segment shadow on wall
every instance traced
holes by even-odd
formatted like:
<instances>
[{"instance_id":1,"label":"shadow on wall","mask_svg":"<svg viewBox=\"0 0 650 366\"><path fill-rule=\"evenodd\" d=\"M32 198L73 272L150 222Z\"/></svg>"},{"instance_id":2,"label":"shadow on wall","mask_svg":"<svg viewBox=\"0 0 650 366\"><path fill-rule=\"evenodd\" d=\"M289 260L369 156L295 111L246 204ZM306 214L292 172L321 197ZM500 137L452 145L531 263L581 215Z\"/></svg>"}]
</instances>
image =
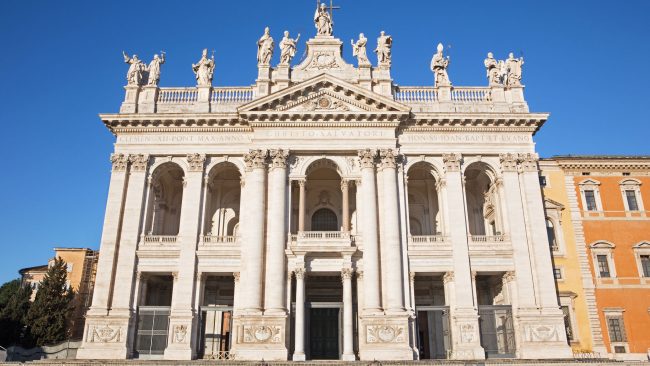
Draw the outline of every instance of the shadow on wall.
<instances>
[{"instance_id":1,"label":"shadow on wall","mask_svg":"<svg viewBox=\"0 0 650 366\"><path fill-rule=\"evenodd\" d=\"M9 347L6 351L6 361L20 361L18 362L31 361L45 359L75 359L77 351L81 344L81 341L66 341L56 345L39 347L25 349L19 346L15 346ZM2 355L2 350L0 350L0 361L3 361Z\"/></svg>"}]
</instances>

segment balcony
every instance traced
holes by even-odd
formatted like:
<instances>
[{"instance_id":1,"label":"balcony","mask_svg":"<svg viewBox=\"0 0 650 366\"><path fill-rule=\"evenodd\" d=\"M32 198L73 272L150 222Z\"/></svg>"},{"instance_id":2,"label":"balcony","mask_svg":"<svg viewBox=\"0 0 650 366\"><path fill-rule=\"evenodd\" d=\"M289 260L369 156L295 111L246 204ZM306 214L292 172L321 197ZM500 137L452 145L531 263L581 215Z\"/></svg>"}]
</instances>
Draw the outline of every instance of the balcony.
<instances>
[{"instance_id":1,"label":"balcony","mask_svg":"<svg viewBox=\"0 0 650 366\"><path fill-rule=\"evenodd\" d=\"M143 246L164 246L175 245L177 242L177 235L142 235L140 245Z\"/></svg>"},{"instance_id":2,"label":"balcony","mask_svg":"<svg viewBox=\"0 0 650 366\"><path fill-rule=\"evenodd\" d=\"M177 258L180 252L178 236L176 235L150 235L141 235L137 253L140 260L147 258Z\"/></svg>"},{"instance_id":3,"label":"balcony","mask_svg":"<svg viewBox=\"0 0 650 366\"><path fill-rule=\"evenodd\" d=\"M289 234L289 248L295 252L353 252L356 250L355 245L355 237L348 232L340 231L303 231L296 234Z\"/></svg>"},{"instance_id":4,"label":"balcony","mask_svg":"<svg viewBox=\"0 0 650 366\"><path fill-rule=\"evenodd\" d=\"M233 235L223 236L205 235L201 237L200 246L206 246L227 245L233 245L238 244L238 237Z\"/></svg>"},{"instance_id":5,"label":"balcony","mask_svg":"<svg viewBox=\"0 0 650 366\"><path fill-rule=\"evenodd\" d=\"M509 236L504 234L497 235L470 235L468 238L470 255L474 257L498 258L502 259L511 258L513 253L512 246Z\"/></svg>"},{"instance_id":6,"label":"balcony","mask_svg":"<svg viewBox=\"0 0 650 366\"><path fill-rule=\"evenodd\" d=\"M409 235L408 240L408 251L410 256L417 257L425 257L429 258L436 257L451 257L452 253L451 248L451 244L448 237L443 235Z\"/></svg>"},{"instance_id":7,"label":"balcony","mask_svg":"<svg viewBox=\"0 0 650 366\"><path fill-rule=\"evenodd\" d=\"M470 235L470 242L475 243L501 243L509 241L509 239L507 235L500 234L502 235Z\"/></svg>"}]
</instances>

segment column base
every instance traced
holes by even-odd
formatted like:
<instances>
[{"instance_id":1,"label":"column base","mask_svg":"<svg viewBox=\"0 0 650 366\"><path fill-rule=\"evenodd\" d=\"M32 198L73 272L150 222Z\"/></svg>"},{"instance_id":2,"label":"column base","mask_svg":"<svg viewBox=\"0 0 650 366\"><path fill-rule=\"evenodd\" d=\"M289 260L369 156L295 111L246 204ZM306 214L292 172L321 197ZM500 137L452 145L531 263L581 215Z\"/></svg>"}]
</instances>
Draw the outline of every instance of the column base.
<instances>
[{"instance_id":1,"label":"column base","mask_svg":"<svg viewBox=\"0 0 650 366\"><path fill-rule=\"evenodd\" d=\"M273 316L269 315L235 315L233 318L233 345L231 351L237 360L268 361L286 361L288 358L288 351L286 345L286 339L288 319L286 315Z\"/></svg>"},{"instance_id":2,"label":"column base","mask_svg":"<svg viewBox=\"0 0 650 366\"><path fill-rule=\"evenodd\" d=\"M477 310L473 308L452 308L450 309L451 315L451 324L450 324L452 339L452 348L450 358L458 360L482 360L486 358L484 349L480 343L480 338L478 316Z\"/></svg>"},{"instance_id":3,"label":"column base","mask_svg":"<svg viewBox=\"0 0 650 366\"><path fill-rule=\"evenodd\" d=\"M127 312L125 316L92 315L87 317L82 345L78 350L76 356L77 359L125 359L129 358L129 347L127 343L131 316Z\"/></svg>"},{"instance_id":4,"label":"column base","mask_svg":"<svg viewBox=\"0 0 650 366\"><path fill-rule=\"evenodd\" d=\"M519 309L518 313L516 317L517 325L515 328L519 333L520 344L517 345L517 357L525 359L542 359L573 358L573 353L570 347L567 343L563 315L559 309L546 309L531 311Z\"/></svg>"},{"instance_id":5,"label":"column base","mask_svg":"<svg viewBox=\"0 0 650 366\"><path fill-rule=\"evenodd\" d=\"M377 360L381 361L396 360L414 360L413 351L409 343L409 313L405 312L400 314L364 315L360 318L359 335L359 358L363 361L370 361Z\"/></svg>"},{"instance_id":6,"label":"column base","mask_svg":"<svg viewBox=\"0 0 650 366\"><path fill-rule=\"evenodd\" d=\"M306 355L304 353L298 354L294 353L292 357L292 360L295 361L306 361Z\"/></svg>"},{"instance_id":7,"label":"column base","mask_svg":"<svg viewBox=\"0 0 650 366\"><path fill-rule=\"evenodd\" d=\"M193 332L197 327L197 319L191 311L185 311L182 315L171 313L169 324L169 340L167 348L165 349L163 358L166 360L192 360L195 355L193 350L194 348L195 339L191 336L197 332Z\"/></svg>"},{"instance_id":8,"label":"column base","mask_svg":"<svg viewBox=\"0 0 650 366\"><path fill-rule=\"evenodd\" d=\"M356 356L353 354L343 354L341 358L341 360L346 361L356 361Z\"/></svg>"}]
</instances>

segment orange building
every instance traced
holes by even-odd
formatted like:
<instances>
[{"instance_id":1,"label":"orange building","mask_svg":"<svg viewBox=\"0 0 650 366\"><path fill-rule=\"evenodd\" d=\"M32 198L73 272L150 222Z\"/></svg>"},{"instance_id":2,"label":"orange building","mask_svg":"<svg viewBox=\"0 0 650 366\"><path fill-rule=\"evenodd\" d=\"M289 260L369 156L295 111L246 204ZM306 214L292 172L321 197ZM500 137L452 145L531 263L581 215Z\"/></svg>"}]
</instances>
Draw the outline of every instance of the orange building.
<instances>
[{"instance_id":1,"label":"orange building","mask_svg":"<svg viewBox=\"0 0 650 366\"><path fill-rule=\"evenodd\" d=\"M553 158L564 172L576 244L585 248L584 271L589 270L595 292L595 304L590 309L592 317L597 317L605 346L611 357L617 359L640 359L647 360L650 355L650 212L645 208L650 208L650 157L594 156L562 156Z\"/></svg>"}]
</instances>

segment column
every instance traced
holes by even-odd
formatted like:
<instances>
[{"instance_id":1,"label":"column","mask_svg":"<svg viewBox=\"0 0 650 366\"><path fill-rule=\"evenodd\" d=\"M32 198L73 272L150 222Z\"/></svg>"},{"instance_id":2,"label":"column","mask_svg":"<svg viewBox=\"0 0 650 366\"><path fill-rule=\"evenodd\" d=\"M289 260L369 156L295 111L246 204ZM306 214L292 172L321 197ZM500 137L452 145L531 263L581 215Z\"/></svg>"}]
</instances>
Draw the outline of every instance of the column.
<instances>
[{"instance_id":1,"label":"column","mask_svg":"<svg viewBox=\"0 0 650 366\"><path fill-rule=\"evenodd\" d=\"M305 297L304 292L305 288L304 281L305 270L302 268L295 268L294 273L296 280L296 290L295 313L294 348L293 361L305 361L304 344L304 334L305 302Z\"/></svg>"},{"instance_id":2,"label":"column","mask_svg":"<svg viewBox=\"0 0 650 366\"><path fill-rule=\"evenodd\" d=\"M233 316L235 312L235 311L238 307L239 303L239 292L241 288L240 285L240 272L233 272L234 284L233 306Z\"/></svg>"},{"instance_id":3,"label":"column","mask_svg":"<svg viewBox=\"0 0 650 366\"><path fill-rule=\"evenodd\" d=\"M301 232L305 230L305 198L306 200L305 194L306 194L305 190L306 180L304 179L298 179L299 189L299 202L298 225L298 232Z\"/></svg>"},{"instance_id":4,"label":"column","mask_svg":"<svg viewBox=\"0 0 650 366\"><path fill-rule=\"evenodd\" d=\"M286 160L288 156L288 152L281 149L270 150L271 165L269 167L268 192L267 239L265 290L265 314L271 314L282 315L286 314L286 307L284 302L285 292L285 273L286 269L285 262L286 224L285 220L287 180L286 173Z\"/></svg>"},{"instance_id":5,"label":"column","mask_svg":"<svg viewBox=\"0 0 650 366\"><path fill-rule=\"evenodd\" d=\"M259 314L262 310L262 274L264 266L264 224L265 202L266 150L252 150L243 157L246 165L246 176L242 194L242 225L242 253L246 253L241 257L240 285L242 295L238 298L241 313L252 313Z\"/></svg>"},{"instance_id":6,"label":"column","mask_svg":"<svg viewBox=\"0 0 650 366\"><path fill-rule=\"evenodd\" d=\"M342 228L343 232L349 232L350 230L349 204L349 180L341 180L342 200Z\"/></svg>"},{"instance_id":7,"label":"column","mask_svg":"<svg viewBox=\"0 0 650 366\"><path fill-rule=\"evenodd\" d=\"M446 297L450 300L449 304L452 322L452 359L484 359L485 355L480 343L478 321L478 315L473 294L468 242L467 218L464 191L464 181L461 174L461 154L452 153L442 155L445 168L445 179L440 182L441 194L446 197L444 201L449 224L447 229L452 247L453 271L445 276L445 289L450 292Z\"/></svg>"},{"instance_id":8,"label":"column","mask_svg":"<svg viewBox=\"0 0 650 366\"><path fill-rule=\"evenodd\" d=\"M343 351L342 360L347 361L355 361L355 356L353 348L353 303L351 279L354 271L350 268L344 268L341 272L343 288Z\"/></svg>"},{"instance_id":9,"label":"column","mask_svg":"<svg viewBox=\"0 0 650 366\"><path fill-rule=\"evenodd\" d=\"M404 290L402 274L402 260L401 245L399 223L399 213L397 185L396 157L392 149L386 149L380 151L381 163L381 174L383 182L382 186L383 190L383 211L381 214L384 218L383 222L385 226L381 229L384 236L381 241L381 254L383 258L382 263L386 263L386 268L381 268L386 274L386 280L382 287L386 302L384 309L388 312L400 313L405 311L404 302Z\"/></svg>"},{"instance_id":10,"label":"column","mask_svg":"<svg viewBox=\"0 0 650 366\"><path fill-rule=\"evenodd\" d=\"M164 354L164 359L181 360L191 360L193 356L194 345L197 341L198 318L196 314L197 310L193 305L192 301L195 297L196 273L196 252L200 226L204 163L206 158L204 154L187 154L186 160L188 168L184 177L184 187L181 208L178 241L180 250L177 277L175 278L172 296L172 306L169 325L170 333L170 340ZM179 337L175 334L179 328L181 333L185 330L186 336Z\"/></svg>"},{"instance_id":11,"label":"column","mask_svg":"<svg viewBox=\"0 0 650 366\"><path fill-rule=\"evenodd\" d=\"M379 258L377 216L377 198L375 180L375 171L374 167L376 154L376 150L366 149L358 152L360 158L362 182L361 186L363 207L362 223L363 229L363 235L362 239L363 245L364 296L364 311L367 313L381 313L380 301Z\"/></svg>"}]
</instances>

